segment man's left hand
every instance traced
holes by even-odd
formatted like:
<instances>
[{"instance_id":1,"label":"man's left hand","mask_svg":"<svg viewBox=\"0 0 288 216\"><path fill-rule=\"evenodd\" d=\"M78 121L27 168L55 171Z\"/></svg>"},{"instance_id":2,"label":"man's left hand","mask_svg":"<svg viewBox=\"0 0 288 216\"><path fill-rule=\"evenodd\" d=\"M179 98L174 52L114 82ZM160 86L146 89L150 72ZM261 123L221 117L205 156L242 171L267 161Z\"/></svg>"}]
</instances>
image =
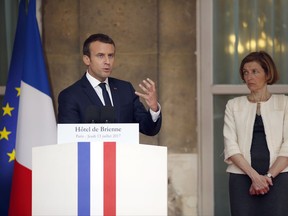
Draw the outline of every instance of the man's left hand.
<instances>
[{"instance_id":1,"label":"man's left hand","mask_svg":"<svg viewBox=\"0 0 288 216\"><path fill-rule=\"evenodd\" d=\"M139 86L143 91L143 93L137 92L136 90L135 94L144 99L146 103L151 110L155 112L157 112L159 108L158 107L157 93L155 84L151 79L147 78L148 79L141 81L143 82L139 84Z\"/></svg>"}]
</instances>

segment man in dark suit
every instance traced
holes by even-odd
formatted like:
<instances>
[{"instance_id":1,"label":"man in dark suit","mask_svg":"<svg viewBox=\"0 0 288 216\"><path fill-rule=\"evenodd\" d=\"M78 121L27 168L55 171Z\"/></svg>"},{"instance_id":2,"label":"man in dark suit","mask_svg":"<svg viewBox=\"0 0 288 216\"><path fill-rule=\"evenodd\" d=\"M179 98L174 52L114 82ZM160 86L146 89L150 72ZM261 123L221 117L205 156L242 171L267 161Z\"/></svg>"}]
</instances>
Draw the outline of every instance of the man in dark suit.
<instances>
[{"instance_id":1,"label":"man in dark suit","mask_svg":"<svg viewBox=\"0 0 288 216\"><path fill-rule=\"evenodd\" d=\"M93 34L84 41L83 48L83 61L87 67L87 71L82 78L67 88L60 92L58 99L58 123L80 123L101 122L102 117L98 117L104 113L112 116L112 120L108 122L121 123L139 123L139 129L141 133L151 136L155 135L160 131L162 119L160 110L160 106L157 100L157 95L155 83L149 77L139 85L143 92L136 92L131 83L129 82L110 77L112 71L115 55L115 43L109 36L102 34ZM144 105L140 102L139 97L143 98L149 108L147 111ZM99 116L91 119L91 115Z\"/></svg>"}]
</instances>

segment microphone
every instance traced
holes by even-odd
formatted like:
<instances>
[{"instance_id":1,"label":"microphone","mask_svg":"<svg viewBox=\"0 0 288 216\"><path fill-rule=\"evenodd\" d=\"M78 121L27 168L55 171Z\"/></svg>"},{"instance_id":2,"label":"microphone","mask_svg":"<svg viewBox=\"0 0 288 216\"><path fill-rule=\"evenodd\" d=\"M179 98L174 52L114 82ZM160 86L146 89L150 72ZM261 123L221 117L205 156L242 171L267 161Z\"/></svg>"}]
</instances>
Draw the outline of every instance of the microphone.
<instances>
[{"instance_id":1,"label":"microphone","mask_svg":"<svg viewBox=\"0 0 288 216\"><path fill-rule=\"evenodd\" d=\"M114 107L110 106L104 106L100 108L100 122L103 123L115 123L115 111Z\"/></svg>"},{"instance_id":2,"label":"microphone","mask_svg":"<svg viewBox=\"0 0 288 216\"><path fill-rule=\"evenodd\" d=\"M85 113L84 122L87 123L115 123L115 111L114 107L110 106L106 106L100 107L93 105L87 107Z\"/></svg>"},{"instance_id":3,"label":"microphone","mask_svg":"<svg viewBox=\"0 0 288 216\"><path fill-rule=\"evenodd\" d=\"M96 123L100 122L100 110L97 106L93 105L88 107L87 106L85 113L84 122L87 123Z\"/></svg>"}]
</instances>

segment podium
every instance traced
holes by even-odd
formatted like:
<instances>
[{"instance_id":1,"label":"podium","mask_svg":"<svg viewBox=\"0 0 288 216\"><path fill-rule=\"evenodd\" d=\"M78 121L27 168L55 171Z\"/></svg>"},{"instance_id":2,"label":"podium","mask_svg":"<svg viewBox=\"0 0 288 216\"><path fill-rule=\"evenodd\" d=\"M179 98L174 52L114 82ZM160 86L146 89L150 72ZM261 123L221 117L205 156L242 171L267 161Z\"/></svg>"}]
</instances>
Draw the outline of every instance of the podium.
<instances>
[{"instance_id":1,"label":"podium","mask_svg":"<svg viewBox=\"0 0 288 216\"><path fill-rule=\"evenodd\" d=\"M124 216L135 216L139 215L152 216L160 216L167 215L167 147L148 145L136 143L132 144L118 143L114 141L98 141L89 142L75 142L36 147L32 148L32 215L83 215Z\"/></svg>"}]
</instances>

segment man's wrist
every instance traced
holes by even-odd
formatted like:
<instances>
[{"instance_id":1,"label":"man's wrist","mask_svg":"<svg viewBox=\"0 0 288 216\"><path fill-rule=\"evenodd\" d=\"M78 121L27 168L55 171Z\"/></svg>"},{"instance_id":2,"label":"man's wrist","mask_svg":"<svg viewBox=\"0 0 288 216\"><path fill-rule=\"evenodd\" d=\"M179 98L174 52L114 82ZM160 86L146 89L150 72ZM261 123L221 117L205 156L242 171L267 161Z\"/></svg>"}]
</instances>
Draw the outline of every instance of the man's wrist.
<instances>
[{"instance_id":1,"label":"man's wrist","mask_svg":"<svg viewBox=\"0 0 288 216\"><path fill-rule=\"evenodd\" d=\"M157 101L157 108L156 109L152 109L152 107L150 107L150 111L156 113L158 113L159 115L161 108L161 107L159 103ZM155 108L155 107L154 106L154 108ZM154 111L155 110L157 111Z\"/></svg>"}]
</instances>

